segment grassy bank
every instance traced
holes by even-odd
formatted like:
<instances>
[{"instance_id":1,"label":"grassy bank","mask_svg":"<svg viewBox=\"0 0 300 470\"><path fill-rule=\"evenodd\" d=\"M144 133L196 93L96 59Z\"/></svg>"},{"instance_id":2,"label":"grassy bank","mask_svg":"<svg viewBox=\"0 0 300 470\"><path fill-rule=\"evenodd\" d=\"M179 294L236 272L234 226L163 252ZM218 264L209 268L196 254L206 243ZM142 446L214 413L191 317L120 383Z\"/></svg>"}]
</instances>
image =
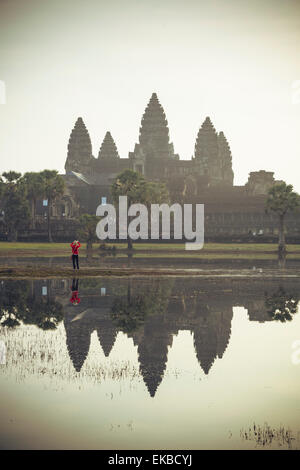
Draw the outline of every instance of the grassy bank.
<instances>
[{"instance_id":1,"label":"grassy bank","mask_svg":"<svg viewBox=\"0 0 300 470\"><path fill-rule=\"evenodd\" d=\"M255 254L263 257L268 256L275 256L277 252L277 244L267 244L251 243L245 244L232 243L228 244L224 243L209 243L205 244L203 249L198 251L185 251L185 244L165 243L135 243L133 252L138 256L157 257L163 256L166 257L213 257L223 257L238 256L251 258ZM41 256L66 256L70 255L71 250L68 243L18 243L0 242L0 256L16 256L20 257ZM116 254L122 255L127 253L127 244L112 244L106 243L107 248L116 247ZM300 245L287 245L287 250L288 254L300 255ZM99 247L99 243L96 243L93 250L94 254L100 252ZM86 244L84 242L79 252L83 254L86 252Z\"/></svg>"}]
</instances>

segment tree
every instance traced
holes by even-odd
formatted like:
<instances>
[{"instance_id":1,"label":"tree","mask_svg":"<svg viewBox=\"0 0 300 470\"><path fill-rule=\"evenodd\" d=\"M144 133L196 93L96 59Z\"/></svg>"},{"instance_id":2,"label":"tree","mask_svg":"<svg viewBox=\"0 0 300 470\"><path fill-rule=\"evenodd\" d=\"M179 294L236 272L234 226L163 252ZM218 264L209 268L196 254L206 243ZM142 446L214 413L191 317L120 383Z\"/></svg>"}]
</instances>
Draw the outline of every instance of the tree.
<instances>
[{"instance_id":1,"label":"tree","mask_svg":"<svg viewBox=\"0 0 300 470\"><path fill-rule=\"evenodd\" d=\"M92 249L92 246L93 242L97 241L96 231L96 227L98 222L100 218L94 215L86 214L84 214L80 216L79 221L80 225L79 236L83 241L86 241L87 245L87 250L88 254Z\"/></svg>"},{"instance_id":2,"label":"tree","mask_svg":"<svg viewBox=\"0 0 300 470\"><path fill-rule=\"evenodd\" d=\"M161 316L165 314L171 292L173 281L166 281L165 283L161 283L161 281L153 280L151 282L144 286L139 285L135 286L132 285L132 280L128 278L127 295L116 296L110 312L112 321L116 324L116 327L121 329L125 333L131 333L144 324L148 317L155 315Z\"/></svg>"},{"instance_id":3,"label":"tree","mask_svg":"<svg viewBox=\"0 0 300 470\"><path fill-rule=\"evenodd\" d=\"M170 198L169 196L169 192L165 184L158 182L151 182L151 181L146 183L146 191L144 199L146 205L150 208L151 204L156 204L169 203Z\"/></svg>"},{"instance_id":4,"label":"tree","mask_svg":"<svg viewBox=\"0 0 300 470\"><path fill-rule=\"evenodd\" d=\"M13 328L20 325L21 323L35 325L44 330L55 329L63 319L63 306L48 294L46 298L35 295L33 285L30 293L30 286L28 281L20 280L5 280L0 286L0 326ZM48 280L48 293L50 285Z\"/></svg>"},{"instance_id":5,"label":"tree","mask_svg":"<svg viewBox=\"0 0 300 470\"><path fill-rule=\"evenodd\" d=\"M51 224L51 206L53 202L64 194L65 187L65 183L63 179L56 170L45 170L40 173L43 181L44 195L47 199L48 203L47 204L47 211L48 233L48 241L52 243Z\"/></svg>"},{"instance_id":6,"label":"tree","mask_svg":"<svg viewBox=\"0 0 300 470\"><path fill-rule=\"evenodd\" d=\"M297 312L299 297L298 293L294 293L286 292L284 288L280 286L277 291L273 294L268 296L266 293L266 298L265 302L267 309L268 313L272 319L283 322L290 321L293 319L293 315Z\"/></svg>"},{"instance_id":7,"label":"tree","mask_svg":"<svg viewBox=\"0 0 300 470\"><path fill-rule=\"evenodd\" d=\"M117 205L119 200L119 196L127 196L128 206L136 203L148 205L152 204L159 204L163 202L168 202L169 198L167 189L164 184L155 182L147 182L142 174L129 169L126 169L117 177L111 188L111 192L114 203ZM132 241L128 234L127 238L128 242L128 249L132 250Z\"/></svg>"},{"instance_id":8,"label":"tree","mask_svg":"<svg viewBox=\"0 0 300 470\"><path fill-rule=\"evenodd\" d=\"M270 188L268 192L268 196L266 202L266 212L273 212L278 215L279 219L279 234L278 251L280 255L286 251L285 232L285 217L288 212L293 212L299 207L300 203L300 197L297 193L293 191L293 186L283 182L274 185Z\"/></svg>"},{"instance_id":9,"label":"tree","mask_svg":"<svg viewBox=\"0 0 300 470\"><path fill-rule=\"evenodd\" d=\"M21 173L13 171L8 171L10 172L6 172L2 173L3 178L4 177L8 184L12 184L13 185L17 183L20 179L21 177Z\"/></svg>"},{"instance_id":10,"label":"tree","mask_svg":"<svg viewBox=\"0 0 300 470\"><path fill-rule=\"evenodd\" d=\"M118 176L111 188L111 192L114 204L118 206L119 196L127 196L128 207L135 203L144 203L144 198L146 186L146 180L141 174L129 169L126 169L120 174ZM130 251L132 248L132 241L128 234L127 238L128 248Z\"/></svg>"},{"instance_id":11,"label":"tree","mask_svg":"<svg viewBox=\"0 0 300 470\"><path fill-rule=\"evenodd\" d=\"M31 202L31 214L32 220L31 224L33 229L35 229L36 205L37 199L42 198L44 194L45 190L44 185L44 181L41 173L28 172L23 175L22 180L26 187L28 196Z\"/></svg>"},{"instance_id":12,"label":"tree","mask_svg":"<svg viewBox=\"0 0 300 470\"><path fill-rule=\"evenodd\" d=\"M21 173L12 171L8 172L4 172L2 175L6 181L1 183L2 191L2 197L4 216L4 225L7 231L9 241L13 241L17 240L19 230L24 229L28 224L30 217L29 205L28 205L26 188L21 181Z\"/></svg>"},{"instance_id":13,"label":"tree","mask_svg":"<svg viewBox=\"0 0 300 470\"><path fill-rule=\"evenodd\" d=\"M12 328L20 325L20 323L22 320L26 311L28 292L29 294L29 285L28 281L20 280L6 280L1 283L0 288L0 325Z\"/></svg>"},{"instance_id":14,"label":"tree","mask_svg":"<svg viewBox=\"0 0 300 470\"><path fill-rule=\"evenodd\" d=\"M130 333L138 329L142 325L143 325L149 313L155 304L155 302L151 295L152 291L147 286L147 290L143 292L139 289L139 293L132 295L132 282L129 278L127 288L127 296L117 296L114 301L111 310L111 316L112 320L120 330L121 329L125 333ZM151 298L149 303L150 296Z\"/></svg>"},{"instance_id":15,"label":"tree","mask_svg":"<svg viewBox=\"0 0 300 470\"><path fill-rule=\"evenodd\" d=\"M112 306L111 315L112 320L116 325L120 329L125 333L130 333L138 329L144 322L147 315L146 308L146 304L145 299L140 296L132 299L116 298Z\"/></svg>"},{"instance_id":16,"label":"tree","mask_svg":"<svg viewBox=\"0 0 300 470\"><path fill-rule=\"evenodd\" d=\"M62 304L58 302L54 299L50 299L48 295L46 299L41 298L35 299L34 297L28 300L28 308L26 314L23 318L24 324L31 324L35 325L44 330L51 330L56 329L58 325L63 319L63 308Z\"/></svg>"},{"instance_id":17,"label":"tree","mask_svg":"<svg viewBox=\"0 0 300 470\"><path fill-rule=\"evenodd\" d=\"M2 196L4 191L5 185L5 184L1 176L0 177L0 199Z\"/></svg>"}]
</instances>

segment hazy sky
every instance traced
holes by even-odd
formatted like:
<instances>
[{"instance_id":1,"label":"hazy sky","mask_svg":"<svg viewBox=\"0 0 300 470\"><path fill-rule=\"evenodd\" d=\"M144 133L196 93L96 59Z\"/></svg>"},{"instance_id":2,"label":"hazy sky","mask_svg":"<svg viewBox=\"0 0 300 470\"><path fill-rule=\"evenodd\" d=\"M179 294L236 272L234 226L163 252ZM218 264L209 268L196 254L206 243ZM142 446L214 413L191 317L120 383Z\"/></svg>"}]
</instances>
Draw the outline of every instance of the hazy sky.
<instances>
[{"instance_id":1,"label":"hazy sky","mask_svg":"<svg viewBox=\"0 0 300 470\"><path fill-rule=\"evenodd\" d=\"M275 172L275 177L292 183L300 193L300 55L300 0L293 0L25 0L0 0L0 79L6 86L6 101L0 89L0 172L11 169L23 172L54 168L63 171L70 132L78 116L82 116L90 133L95 157L106 131L110 130L116 142L121 157L127 157L137 141L141 117L152 93L156 92L165 110L169 124L171 141L182 159L191 159L198 130L207 115L211 118L217 130L223 130L231 146L236 184L245 184L250 171L264 169Z\"/></svg>"}]
</instances>

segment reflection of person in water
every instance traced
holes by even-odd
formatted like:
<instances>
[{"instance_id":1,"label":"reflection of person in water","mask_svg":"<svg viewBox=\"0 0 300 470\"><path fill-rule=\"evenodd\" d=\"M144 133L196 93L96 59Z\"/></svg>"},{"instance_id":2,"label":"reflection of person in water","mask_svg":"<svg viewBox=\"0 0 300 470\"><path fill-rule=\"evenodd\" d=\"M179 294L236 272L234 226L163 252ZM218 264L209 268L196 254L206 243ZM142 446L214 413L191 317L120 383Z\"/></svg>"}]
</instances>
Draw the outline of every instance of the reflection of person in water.
<instances>
[{"instance_id":1,"label":"reflection of person in water","mask_svg":"<svg viewBox=\"0 0 300 470\"><path fill-rule=\"evenodd\" d=\"M77 305L80 303L80 299L78 296L78 285L79 279L77 279L73 278L71 289L72 293L72 295L70 299L70 301L73 305Z\"/></svg>"}]
</instances>

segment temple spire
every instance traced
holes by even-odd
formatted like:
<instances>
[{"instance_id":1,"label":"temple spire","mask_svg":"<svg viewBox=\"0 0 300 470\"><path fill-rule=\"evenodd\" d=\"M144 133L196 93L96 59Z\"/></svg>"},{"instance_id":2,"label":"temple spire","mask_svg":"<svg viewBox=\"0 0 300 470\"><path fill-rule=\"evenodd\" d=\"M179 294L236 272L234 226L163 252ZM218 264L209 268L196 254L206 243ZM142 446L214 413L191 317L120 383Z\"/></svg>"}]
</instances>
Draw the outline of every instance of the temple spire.
<instances>
[{"instance_id":1,"label":"temple spire","mask_svg":"<svg viewBox=\"0 0 300 470\"><path fill-rule=\"evenodd\" d=\"M163 168L160 164L174 158L178 159L178 155L174 155L174 149L173 144L169 142L169 135L168 122L163 108L159 101L156 93L153 93L143 115L141 122L139 138L139 143L136 144L134 152L129 155L133 160L133 164L134 170L136 164L142 166L146 176L153 177L161 176L163 172Z\"/></svg>"},{"instance_id":2,"label":"temple spire","mask_svg":"<svg viewBox=\"0 0 300 470\"><path fill-rule=\"evenodd\" d=\"M197 170L200 175L208 176L210 185L222 185L233 186L233 175L231 157L231 152L227 141L223 132L217 133L209 117L206 117L198 133L195 145L195 163L197 166Z\"/></svg>"},{"instance_id":3,"label":"temple spire","mask_svg":"<svg viewBox=\"0 0 300 470\"><path fill-rule=\"evenodd\" d=\"M207 116L198 133L195 145L195 158L201 163L203 170L203 174L210 171L212 162L217 159L218 155L218 147L217 134L215 129L209 117Z\"/></svg>"},{"instance_id":4,"label":"temple spire","mask_svg":"<svg viewBox=\"0 0 300 470\"><path fill-rule=\"evenodd\" d=\"M168 123L163 109L157 97L156 93L153 93L143 115L141 123L139 140L140 144L147 152L147 158L155 158L159 157L162 158L169 157L169 134Z\"/></svg>"},{"instance_id":5,"label":"temple spire","mask_svg":"<svg viewBox=\"0 0 300 470\"><path fill-rule=\"evenodd\" d=\"M104 139L101 145L98 156L99 159L111 159L120 158L118 152L116 145L112 137L110 132L108 130L105 135Z\"/></svg>"},{"instance_id":6,"label":"temple spire","mask_svg":"<svg viewBox=\"0 0 300 470\"><path fill-rule=\"evenodd\" d=\"M108 357L114 345L117 335L117 331L111 321L102 321L100 326L98 327L97 328L97 334L100 344L105 356Z\"/></svg>"},{"instance_id":7,"label":"temple spire","mask_svg":"<svg viewBox=\"0 0 300 470\"><path fill-rule=\"evenodd\" d=\"M204 327L206 328L200 327L203 325L199 326L194 329L194 346L196 354L197 359L202 369L207 376L217 356L217 340L214 334L212 334L211 328Z\"/></svg>"},{"instance_id":8,"label":"temple spire","mask_svg":"<svg viewBox=\"0 0 300 470\"><path fill-rule=\"evenodd\" d=\"M230 148L226 138L222 130L218 135L218 157L220 164L220 166L224 183L231 186L233 185L233 180L234 176L232 168L232 157Z\"/></svg>"},{"instance_id":9,"label":"temple spire","mask_svg":"<svg viewBox=\"0 0 300 470\"><path fill-rule=\"evenodd\" d=\"M163 378L166 367L168 356L169 347L172 347L173 335L168 330L162 326L160 317L152 317L151 322L145 325L144 330L144 335L140 340L138 346L138 358L140 365L140 372L151 397L155 396L157 389Z\"/></svg>"},{"instance_id":10,"label":"temple spire","mask_svg":"<svg viewBox=\"0 0 300 470\"><path fill-rule=\"evenodd\" d=\"M80 172L87 167L90 163L92 159L92 149L91 140L87 129L81 117L79 117L76 122L69 139L68 148L68 152L66 161L65 165L65 169L67 173L71 171Z\"/></svg>"},{"instance_id":11,"label":"temple spire","mask_svg":"<svg viewBox=\"0 0 300 470\"><path fill-rule=\"evenodd\" d=\"M64 324L66 335L66 342L69 355L70 358L77 373L80 371L88 355L89 350L90 346L91 336L92 330L88 321L74 321L74 315L66 315L64 319Z\"/></svg>"}]
</instances>

